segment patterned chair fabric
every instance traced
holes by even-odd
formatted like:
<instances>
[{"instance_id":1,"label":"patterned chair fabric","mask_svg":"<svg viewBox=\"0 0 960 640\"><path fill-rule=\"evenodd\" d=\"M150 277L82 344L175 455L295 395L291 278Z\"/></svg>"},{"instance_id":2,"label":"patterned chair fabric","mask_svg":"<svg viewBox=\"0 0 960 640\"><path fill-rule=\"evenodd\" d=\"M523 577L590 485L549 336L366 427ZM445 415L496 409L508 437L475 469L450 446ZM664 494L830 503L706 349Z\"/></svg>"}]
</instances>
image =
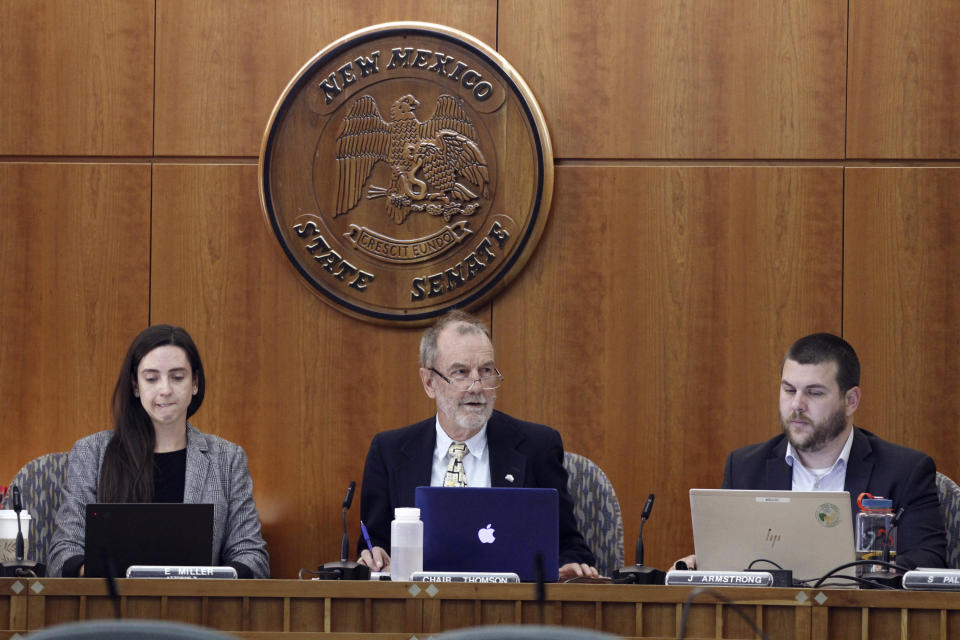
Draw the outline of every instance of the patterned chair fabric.
<instances>
[{"instance_id":1,"label":"patterned chair fabric","mask_svg":"<svg viewBox=\"0 0 960 640\"><path fill-rule=\"evenodd\" d=\"M43 455L27 463L14 477L1 505L3 509L13 509L12 486L16 485L20 488L23 508L29 512L31 520L27 545L24 558L46 564L47 549L55 529L55 517L61 501L61 484L65 473L68 453L58 452Z\"/></svg>"},{"instance_id":2,"label":"patterned chair fabric","mask_svg":"<svg viewBox=\"0 0 960 640\"><path fill-rule=\"evenodd\" d=\"M940 508L945 523L947 543L947 567L954 569L960 569L960 487L952 479L937 471L936 484L940 502Z\"/></svg>"},{"instance_id":3,"label":"patterned chair fabric","mask_svg":"<svg viewBox=\"0 0 960 640\"><path fill-rule=\"evenodd\" d=\"M578 525L587 545L593 552L597 560L597 568L601 575L609 576L624 564L624 535L620 506L612 484L598 465L586 457L575 453L564 452L564 466L568 474L568 488L574 500L574 512Z\"/></svg>"}]
</instances>

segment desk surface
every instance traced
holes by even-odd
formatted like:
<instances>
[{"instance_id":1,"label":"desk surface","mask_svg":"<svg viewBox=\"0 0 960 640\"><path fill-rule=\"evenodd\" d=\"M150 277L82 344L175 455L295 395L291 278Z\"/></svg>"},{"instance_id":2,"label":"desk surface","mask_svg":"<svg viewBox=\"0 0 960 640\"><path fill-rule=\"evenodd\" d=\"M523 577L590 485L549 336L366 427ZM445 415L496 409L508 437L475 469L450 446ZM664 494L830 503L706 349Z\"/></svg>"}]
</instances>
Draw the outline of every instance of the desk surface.
<instances>
[{"instance_id":1,"label":"desk surface","mask_svg":"<svg viewBox=\"0 0 960 640\"><path fill-rule=\"evenodd\" d=\"M671 587L593 584L553 584L546 587L546 603L540 608L533 585L452 584L275 580L241 581L199 580L118 580L119 604L111 601L103 581L90 579L24 579L0 579L0 639L54 624L78 620L114 617L117 604L123 617L174 620L216 628L241 638L264 639L322 634L328 639L372 637L396 640L423 636L454 628L484 624L543 623L603 630L628 638L677 638L685 599L695 590L688 587ZM960 637L960 593L723 587L695 596L687 617L688 637L745 639L755 637L744 615L775 639L917 638L946 640Z\"/></svg>"}]
</instances>

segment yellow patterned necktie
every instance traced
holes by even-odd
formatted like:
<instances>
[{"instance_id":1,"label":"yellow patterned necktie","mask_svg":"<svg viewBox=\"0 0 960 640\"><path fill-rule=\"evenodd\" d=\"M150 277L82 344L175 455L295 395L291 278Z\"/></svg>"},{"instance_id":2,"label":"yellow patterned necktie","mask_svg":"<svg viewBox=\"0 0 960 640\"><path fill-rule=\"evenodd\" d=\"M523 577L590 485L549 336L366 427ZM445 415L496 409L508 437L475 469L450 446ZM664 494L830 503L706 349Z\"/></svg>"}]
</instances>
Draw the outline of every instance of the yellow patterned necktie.
<instances>
[{"instance_id":1,"label":"yellow patterned necktie","mask_svg":"<svg viewBox=\"0 0 960 640\"><path fill-rule=\"evenodd\" d=\"M448 454L451 458L444 479L443 486L448 487L463 487L467 486L465 472L463 464L463 458L468 451L467 444L452 442L448 449Z\"/></svg>"}]
</instances>

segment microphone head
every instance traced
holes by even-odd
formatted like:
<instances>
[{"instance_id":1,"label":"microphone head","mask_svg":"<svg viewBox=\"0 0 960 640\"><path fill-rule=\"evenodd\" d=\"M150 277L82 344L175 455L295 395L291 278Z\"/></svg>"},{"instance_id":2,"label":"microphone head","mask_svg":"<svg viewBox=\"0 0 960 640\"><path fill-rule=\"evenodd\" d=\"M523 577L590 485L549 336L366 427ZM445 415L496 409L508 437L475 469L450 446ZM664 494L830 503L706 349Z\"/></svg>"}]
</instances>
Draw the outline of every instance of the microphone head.
<instances>
[{"instance_id":1,"label":"microphone head","mask_svg":"<svg viewBox=\"0 0 960 640\"><path fill-rule=\"evenodd\" d=\"M13 499L13 509L16 513L20 513L22 509L22 501L20 489L17 485L12 485Z\"/></svg>"},{"instance_id":2,"label":"microphone head","mask_svg":"<svg viewBox=\"0 0 960 640\"><path fill-rule=\"evenodd\" d=\"M641 515L641 519L645 520L649 518L655 498L655 494L651 493L648 498L642 511Z\"/></svg>"},{"instance_id":3,"label":"microphone head","mask_svg":"<svg viewBox=\"0 0 960 640\"><path fill-rule=\"evenodd\" d=\"M343 503L343 509L349 509L351 505L355 490L356 486L356 481L351 481L346 493Z\"/></svg>"},{"instance_id":4,"label":"microphone head","mask_svg":"<svg viewBox=\"0 0 960 640\"><path fill-rule=\"evenodd\" d=\"M899 522L902 518L906 509L906 506L901 506L897 511L891 520L890 527L891 529L898 526Z\"/></svg>"}]
</instances>

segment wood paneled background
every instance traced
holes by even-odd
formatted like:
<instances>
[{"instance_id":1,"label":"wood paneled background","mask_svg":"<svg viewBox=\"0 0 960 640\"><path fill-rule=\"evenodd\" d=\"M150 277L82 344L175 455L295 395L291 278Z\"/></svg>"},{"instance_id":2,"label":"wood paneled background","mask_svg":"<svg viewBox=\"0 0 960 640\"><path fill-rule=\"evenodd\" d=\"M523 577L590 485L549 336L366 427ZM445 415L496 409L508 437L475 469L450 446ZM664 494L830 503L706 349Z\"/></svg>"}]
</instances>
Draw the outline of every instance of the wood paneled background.
<instances>
[{"instance_id":1,"label":"wood paneled background","mask_svg":"<svg viewBox=\"0 0 960 640\"><path fill-rule=\"evenodd\" d=\"M290 77L324 45L357 28L401 18L436 22L462 29L494 46L524 75L542 105L555 149L556 181L550 222L536 252L515 282L477 313L490 321L506 381L497 403L505 411L559 428L568 448L598 461L613 482L623 507L629 560L646 494L659 496L645 535L648 563L662 567L691 550L687 489L719 486L726 451L776 434L777 385L781 355L796 337L819 329L843 333L863 358L863 399L857 422L887 438L928 451L944 473L960 478L960 451L954 434L960 409L960 65L960 5L948 0L787 0L782 2L638 0L402 0L391 3L344 3L333 0L84 0L0 1L0 480L43 452L67 450L77 438L109 425L108 399L128 341L148 323L172 322L191 330L205 359L210 389L194 423L246 447L275 576L284 578L338 556L340 503L349 480L358 479L372 434L421 419L432 411L415 371L419 330L381 327L351 319L321 302L290 270L262 219L257 188L257 154L270 111ZM354 507L348 521L355 535L360 514Z\"/></svg>"}]
</instances>

